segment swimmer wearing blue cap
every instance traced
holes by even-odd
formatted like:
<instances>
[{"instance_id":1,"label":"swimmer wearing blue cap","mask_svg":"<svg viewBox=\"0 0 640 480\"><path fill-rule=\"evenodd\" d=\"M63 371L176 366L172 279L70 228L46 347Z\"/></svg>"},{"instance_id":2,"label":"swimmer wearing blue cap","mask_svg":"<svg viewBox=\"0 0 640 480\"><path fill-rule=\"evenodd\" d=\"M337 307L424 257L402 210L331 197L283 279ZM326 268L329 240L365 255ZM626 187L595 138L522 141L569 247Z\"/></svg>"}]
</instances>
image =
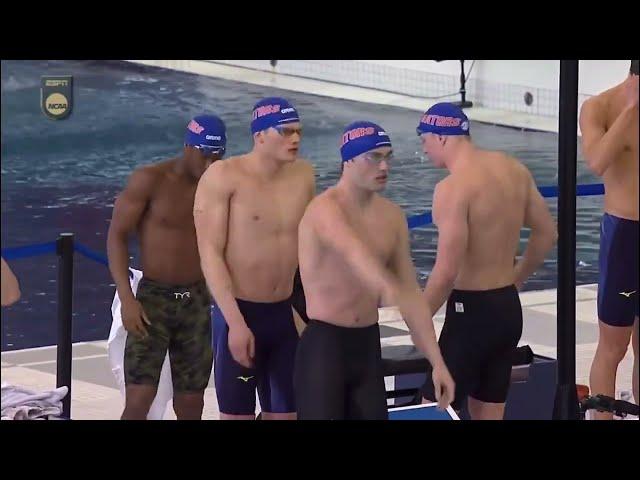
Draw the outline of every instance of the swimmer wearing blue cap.
<instances>
[{"instance_id":1,"label":"swimmer wearing blue cap","mask_svg":"<svg viewBox=\"0 0 640 480\"><path fill-rule=\"evenodd\" d=\"M449 103L438 103L424 113L417 128L424 152L436 167L446 168L450 174L434 188L432 208L433 221L439 230L436 262L425 287L424 297L431 310L436 313L447 300L445 323L439 339L442 355L456 383L455 409L459 407L468 396L468 409L472 419L502 419L510 382L513 357L522 333L522 313L518 290L524 282L541 264L555 243L556 227L548 208L527 168L515 159L501 152L481 150L471 142L469 120L459 107ZM514 265L520 242L520 232L523 227L531 228L531 233L523 257ZM434 399L433 384L428 379L422 389L423 398L427 401Z\"/></svg>"},{"instance_id":2,"label":"swimmer wearing blue cap","mask_svg":"<svg viewBox=\"0 0 640 480\"><path fill-rule=\"evenodd\" d=\"M582 136L582 148L587 166L596 175L602 177L605 189L603 215L601 223L599 260L598 299L599 339L590 374L590 384L592 395L600 394L614 397L617 370L627 351L630 340L633 346L634 359L632 375L632 385L635 402L640 402L639 391L639 291L639 270L638 247L640 243L639 188L639 60L631 60L628 75L621 83L585 101L580 111L580 125ZM612 420L612 413L596 412L595 419Z\"/></svg>"},{"instance_id":3,"label":"swimmer wearing blue cap","mask_svg":"<svg viewBox=\"0 0 640 480\"><path fill-rule=\"evenodd\" d=\"M385 187L393 157L391 141L387 132L374 123L362 121L347 126L341 138L342 175L337 185L317 196L308 207L299 227L299 249L300 271L305 290L308 315L311 319L302 335L297 353L294 378L298 419L328 420L351 419L387 419L387 409L378 320L378 305L383 304L397 305L410 328L415 342L434 366L433 379L438 389L438 401L444 409L453 398L455 386L442 359L437 343L431 313L421 296L410 254L407 221L402 209L379 194Z\"/></svg>"},{"instance_id":4,"label":"swimmer wearing blue cap","mask_svg":"<svg viewBox=\"0 0 640 480\"><path fill-rule=\"evenodd\" d=\"M314 170L311 164L298 156L302 132L301 122L296 108L283 98L272 97L261 100L253 107L251 127L254 146L251 152L214 164L204 175L198 188L194 210L199 247L204 273L215 300L213 311L216 391L221 419L254 419L258 391L263 420L296 419L293 386L293 366L298 340L291 300L298 261L298 224L307 205L315 194Z\"/></svg>"},{"instance_id":5,"label":"swimmer wearing blue cap","mask_svg":"<svg viewBox=\"0 0 640 480\"><path fill-rule=\"evenodd\" d=\"M226 144L226 130L223 121L213 114L193 117L186 127L182 155L176 158L138 168L132 173L124 190L115 201L107 242L109 266L122 306L122 321L127 333L124 362L126 390L126 403L121 419L146 419L156 394L165 357L169 350L174 396L173 406L178 419L201 419L203 407L203 395L211 374L212 360L210 317L210 298L200 264L194 221L192 214L197 183L205 170L224 155ZM129 261L128 238L136 232L139 240L143 276L134 295L129 280Z\"/></svg>"}]
</instances>

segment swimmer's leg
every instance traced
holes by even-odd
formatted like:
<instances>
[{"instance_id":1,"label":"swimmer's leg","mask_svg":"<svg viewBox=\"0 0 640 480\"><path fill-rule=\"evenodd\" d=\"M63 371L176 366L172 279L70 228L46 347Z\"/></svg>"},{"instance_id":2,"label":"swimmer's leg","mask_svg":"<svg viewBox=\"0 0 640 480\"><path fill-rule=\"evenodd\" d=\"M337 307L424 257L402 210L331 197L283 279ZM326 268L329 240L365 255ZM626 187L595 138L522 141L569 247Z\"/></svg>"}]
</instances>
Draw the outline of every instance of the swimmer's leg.
<instances>
[{"instance_id":1,"label":"swimmer's leg","mask_svg":"<svg viewBox=\"0 0 640 480\"><path fill-rule=\"evenodd\" d=\"M178 300L180 304L175 321L172 326L169 352L174 392L174 409L178 420L201 420L204 404L204 391L208 385L211 374L213 359L211 336L210 298L206 285L202 284L191 288L189 297Z\"/></svg>"},{"instance_id":2,"label":"swimmer's leg","mask_svg":"<svg viewBox=\"0 0 640 480\"><path fill-rule=\"evenodd\" d=\"M345 361L342 357L342 350L336 342L336 336L331 334L332 326L314 320L310 320L300 340L296 354L294 372L294 384L297 415L298 420L341 420L346 418L346 378Z\"/></svg>"}]
</instances>

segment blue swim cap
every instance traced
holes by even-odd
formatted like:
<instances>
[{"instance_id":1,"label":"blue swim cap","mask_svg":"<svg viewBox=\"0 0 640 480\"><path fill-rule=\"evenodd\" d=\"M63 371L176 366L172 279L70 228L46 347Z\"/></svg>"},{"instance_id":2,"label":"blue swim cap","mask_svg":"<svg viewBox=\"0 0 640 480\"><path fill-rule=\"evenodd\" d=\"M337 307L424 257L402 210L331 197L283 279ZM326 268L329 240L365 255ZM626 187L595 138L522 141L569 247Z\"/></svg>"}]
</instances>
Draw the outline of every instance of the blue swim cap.
<instances>
[{"instance_id":1,"label":"blue swim cap","mask_svg":"<svg viewBox=\"0 0 640 480\"><path fill-rule=\"evenodd\" d=\"M342 136L340 149L343 162L350 160L359 155L380 147L391 147L391 142L387 133L378 125L371 122L363 121L358 121L351 124L346 127Z\"/></svg>"},{"instance_id":2,"label":"blue swim cap","mask_svg":"<svg viewBox=\"0 0 640 480\"><path fill-rule=\"evenodd\" d=\"M189 122L185 136L184 143L189 146L200 147L204 149L217 151L224 155L226 147L226 128L224 122L218 117L214 115L200 115L195 117Z\"/></svg>"},{"instance_id":3,"label":"blue swim cap","mask_svg":"<svg viewBox=\"0 0 640 480\"><path fill-rule=\"evenodd\" d=\"M422 117L417 128L417 134L431 133L439 135L457 136L464 135L469 135L469 121L462 109L455 105L450 103L438 103L429 108Z\"/></svg>"},{"instance_id":4,"label":"blue swim cap","mask_svg":"<svg viewBox=\"0 0 640 480\"><path fill-rule=\"evenodd\" d=\"M260 132L276 126L291 123L299 122L300 120L297 110L285 99L278 97L269 97L260 101L254 106L251 125L251 130L252 134Z\"/></svg>"}]
</instances>

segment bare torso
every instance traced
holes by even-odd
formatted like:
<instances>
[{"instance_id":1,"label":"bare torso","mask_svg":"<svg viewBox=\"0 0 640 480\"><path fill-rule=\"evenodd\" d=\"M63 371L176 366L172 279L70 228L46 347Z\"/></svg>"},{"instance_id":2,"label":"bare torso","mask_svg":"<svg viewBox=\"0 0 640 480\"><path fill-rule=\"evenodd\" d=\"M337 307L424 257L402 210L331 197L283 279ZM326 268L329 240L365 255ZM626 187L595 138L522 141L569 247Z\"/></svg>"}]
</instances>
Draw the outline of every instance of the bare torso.
<instances>
[{"instance_id":1,"label":"bare torso","mask_svg":"<svg viewBox=\"0 0 640 480\"><path fill-rule=\"evenodd\" d=\"M310 318L341 326L354 327L363 327L375 324L378 320L378 307L381 300L377 294L373 294L359 279L345 260L344 253L336 251L323 243L315 232L313 207L316 202L335 202L344 213L355 232L370 248L383 265L388 265L392 258L398 239L397 229L393 227L398 217L399 208L386 199L376 194L370 205L364 211L346 201L334 187L319 195L309 206L309 215L305 215L300 226L300 271L305 290L307 306L307 314Z\"/></svg>"},{"instance_id":2,"label":"bare torso","mask_svg":"<svg viewBox=\"0 0 640 480\"><path fill-rule=\"evenodd\" d=\"M456 188L461 189L466 193L468 204L468 246L455 285L456 290L487 290L499 288L513 284L515 279L514 262L519 246L520 234L524 221L529 178L525 168L515 160L499 152L479 151L464 171L449 176L444 181L455 182Z\"/></svg>"},{"instance_id":3,"label":"bare torso","mask_svg":"<svg viewBox=\"0 0 640 480\"><path fill-rule=\"evenodd\" d=\"M193 207L197 181L191 181L175 173L172 168L174 161L165 162L147 167L152 170L156 180L148 205L138 225L138 232L143 272L146 277L162 283L174 285L189 285L203 279L198 251L193 215Z\"/></svg>"},{"instance_id":4,"label":"bare torso","mask_svg":"<svg viewBox=\"0 0 640 480\"><path fill-rule=\"evenodd\" d=\"M236 298L257 302L276 302L288 298L292 292L294 275L298 264L298 225L312 196L309 178L313 179L313 170L309 163L302 160L283 166L281 171L274 177L266 180L254 175L247 167L246 157L236 157L226 160L227 173L233 193L230 198L228 230L225 254L225 260L230 273Z\"/></svg>"},{"instance_id":5,"label":"bare torso","mask_svg":"<svg viewBox=\"0 0 640 480\"><path fill-rule=\"evenodd\" d=\"M605 212L623 218L634 220L639 220L638 166L639 160L638 144L639 140L639 127L637 111L637 106L633 124L629 127L625 134L625 144L621 154L605 171L602 176L605 188L604 207ZM620 85L602 93L597 98L602 114L606 119L607 131L625 107L626 98L623 86Z\"/></svg>"}]
</instances>

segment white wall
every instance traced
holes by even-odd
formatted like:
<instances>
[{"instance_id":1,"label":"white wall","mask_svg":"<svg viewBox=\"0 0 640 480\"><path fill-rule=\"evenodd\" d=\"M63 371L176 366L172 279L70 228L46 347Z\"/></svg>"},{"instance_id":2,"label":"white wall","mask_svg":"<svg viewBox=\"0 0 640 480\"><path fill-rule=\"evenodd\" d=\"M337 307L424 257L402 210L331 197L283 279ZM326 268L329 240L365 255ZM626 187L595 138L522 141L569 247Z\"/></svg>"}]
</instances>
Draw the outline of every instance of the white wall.
<instances>
[{"instance_id":1,"label":"white wall","mask_svg":"<svg viewBox=\"0 0 640 480\"><path fill-rule=\"evenodd\" d=\"M477 60L471 73L471 78L476 78L491 82L554 90L558 89L560 64L559 60ZM579 67L579 93L585 95L594 95L615 85L624 79L628 74L630 60L581 60ZM460 72L460 62L456 60L449 60L438 62L431 60L362 60L363 63L389 66L439 74L459 76ZM465 69L468 73L474 60L465 60Z\"/></svg>"},{"instance_id":2,"label":"white wall","mask_svg":"<svg viewBox=\"0 0 640 480\"><path fill-rule=\"evenodd\" d=\"M385 65L414 70L422 71L439 74L459 76L460 72L460 63L458 60L452 61L447 60L445 61L437 62L433 60L360 60L360 62L378 65ZM465 71L469 68L471 61L465 61Z\"/></svg>"},{"instance_id":3,"label":"white wall","mask_svg":"<svg viewBox=\"0 0 640 480\"><path fill-rule=\"evenodd\" d=\"M431 60L279 60L274 68L268 60L208 60L199 63L232 65L287 76L301 77L394 93L418 99L458 99L460 60L447 60L439 62ZM473 101L475 106L500 111L520 113L548 119L558 118L560 60L477 60L470 74L467 86L467 99ZM579 108L588 97L608 89L622 81L628 74L629 60L580 60L579 93ZM464 67L468 73L471 69L473 60L467 60ZM530 95L532 101L527 104L524 99Z\"/></svg>"},{"instance_id":4,"label":"white wall","mask_svg":"<svg viewBox=\"0 0 640 480\"><path fill-rule=\"evenodd\" d=\"M624 80L629 75L630 60L580 60L580 67L579 91L586 94L593 95L614 86Z\"/></svg>"}]
</instances>

